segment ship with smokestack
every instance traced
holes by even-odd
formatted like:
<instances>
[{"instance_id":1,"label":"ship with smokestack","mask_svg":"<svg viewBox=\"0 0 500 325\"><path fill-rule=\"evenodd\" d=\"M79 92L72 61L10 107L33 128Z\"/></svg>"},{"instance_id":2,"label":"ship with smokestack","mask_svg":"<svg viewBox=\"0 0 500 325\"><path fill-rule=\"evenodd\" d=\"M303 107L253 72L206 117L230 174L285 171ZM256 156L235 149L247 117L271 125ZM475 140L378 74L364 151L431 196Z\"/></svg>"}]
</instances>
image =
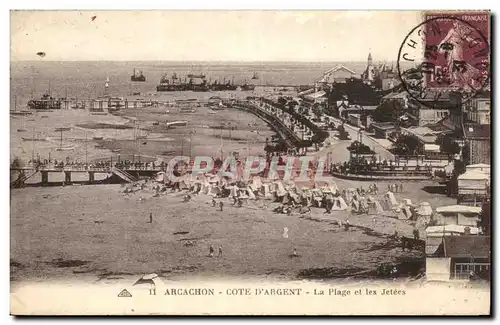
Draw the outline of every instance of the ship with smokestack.
<instances>
[{"instance_id":1,"label":"ship with smokestack","mask_svg":"<svg viewBox=\"0 0 500 325\"><path fill-rule=\"evenodd\" d=\"M146 81L146 77L143 75L143 71L141 70L136 70L134 67L133 73L131 77L131 81L134 82L144 82Z\"/></svg>"},{"instance_id":2,"label":"ship with smokestack","mask_svg":"<svg viewBox=\"0 0 500 325\"><path fill-rule=\"evenodd\" d=\"M217 91L232 91L240 89L243 91L251 91L255 89L255 85L250 84L246 81L241 85L235 85L234 78L230 79L225 78L212 81L213 80L207 80L206 74L188 74L184 79L180 78L175 72L170 76L166 73L161 78L159 83L156 88L158 92L190 91L198 92Z\"/></svg>"}]
</instances>

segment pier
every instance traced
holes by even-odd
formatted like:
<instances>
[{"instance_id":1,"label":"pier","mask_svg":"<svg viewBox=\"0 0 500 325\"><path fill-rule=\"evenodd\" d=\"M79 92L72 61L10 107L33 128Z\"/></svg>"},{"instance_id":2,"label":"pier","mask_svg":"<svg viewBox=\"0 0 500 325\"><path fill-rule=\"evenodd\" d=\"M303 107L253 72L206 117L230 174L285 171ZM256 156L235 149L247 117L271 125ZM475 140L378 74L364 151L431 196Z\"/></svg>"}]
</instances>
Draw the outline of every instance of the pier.
<instances>
[{"instance_id":1,"label":"pier","mask_svg":"<svg viewBox=\"0 0 500 325\"><path fill-rule=\"evenodd\" d=\"M28 166L24 167L11 167L10 171L16 171L20 173L18 177L10 183L11 187L23 187L26 181L37 173L41 173L41 186L49 186L49 173L64 173L64 184L73 184L72 175L76 173L88 173L88 180L87 184L91 184L95 182L95 174L106 174L110 177L114 175L124 182L135 182L141 177L149 177L153 176L158 172L163 171L166 167L158 166L145 166L141 167L129 166L125 168L109 167L90 167L68 166L63 167L45 166L33 167L35 166Z\"/></svg>"}]
</instances>

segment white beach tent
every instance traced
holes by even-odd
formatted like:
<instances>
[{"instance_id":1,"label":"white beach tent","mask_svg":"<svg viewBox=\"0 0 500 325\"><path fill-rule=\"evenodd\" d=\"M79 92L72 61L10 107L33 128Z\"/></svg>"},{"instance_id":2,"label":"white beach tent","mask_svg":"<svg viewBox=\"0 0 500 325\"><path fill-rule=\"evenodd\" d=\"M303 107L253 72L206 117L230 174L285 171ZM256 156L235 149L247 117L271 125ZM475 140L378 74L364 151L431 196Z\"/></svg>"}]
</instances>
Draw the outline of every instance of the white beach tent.
<instances>
[{"instance_id":1,"label":"white beach tent","mask_svg":"<svg viewBox=\"0 0 500 325\"><path fill-rule=\"evenodd\" d=\"M398 203L393 192L389 191L385 193L384 198L388 205L390 209L392 209L398 206Z\"/></svg>"},{"instance_id":2,"label":"white beach tent","mask_svg":"<svg viewBox=\"0 0 500 325\"><path fill-rule=\"evenodd\" d=\"M331 210L339 211L343 211L348 209L348 206L345 201L341 196L337 196L339 197L333 197L332 204L332 208Z\"/></svg>"},{"instance_id":3,"label":"white beach tent","mask_svg":"<svg viewBox=\"0 0 500 325\"><path fill-rule=\"evenodd\" d=\"M426 221L426 222L430 222L433 211L431 205L427 202L421 202L416 210L416 219L422 219Z\"/></svg>"},{"instance_id":4,"label":"white beach tent","mask_svg":"<svg viewBox=\"0 0 500 325\"><path fill-rule=\"evenodd\" d=\"M368 214L372 215L373 214L382 214L384 210L383 209L379 201L370 196L367 199L367 208Z\"/></svg>"},{"instance_id":5,"label":"white beach tent","mask_svg":"<svg viewBox=\"0 0 500 325\"><path fill-rule=\"evenodd\" d=\"M287 192L284 187L283 183L281 181L277 181L275 182L274 183L276 196L278 197L282 197L286 195L287 193Z\"/></svg>"},{"instance_id":6,"label":"white beach tent","mask_svg":"<svg viewBox=\"0 0 500 325\"><path fill-rule=\"evenodd\" d=\"M272 190L271 189L271 185L273 184L267 183L263 183L261 187L260 192L259 194L265 198L271 198L273 194Z\"/></svg>"},{"instance_id":7,"label":"white beach tent","mask_svg":"<svg viewBox=\"0 0 500 325\"><path fill-rule=\"evenodd\" d=\"M249 183L249 187L254 191L256 191L260 190L261 186L262 186L262 182L260 177L258 176L253 176Z\"/></svg>"},{"instance_id":8,"label":"white beach tent","mask_svg":"<svg viewBox=\"0 0 500 325\"><path fill-rule=\"evenodd\" d=\"M155 177L155 181L161 183L165 183L167 180L166 173L161 171L157 173Z\"/></svg>"},{"instance_id":9,"label":"white beach tent","mask_svg":"<svg viewBox=\"0 0 500 325\"><path fill-rule=\"evenodd\" d=\"M254 200L256 200L256 196L255 196L253 188L252 189L249 185L247 188L247 192L249 199Z\"/></svg>"},{"instance_id":10,"label":"white beach tent","mask_svg":"<svg viewBox=\"0 0 500 325\"><path fill-rule=\"evenodd\" d=\"M398 214L398 219L409 220L407 219L412 219L413 213L410 205L404 205L398 210L400 210Z\"/></svg>"}]
</instances>

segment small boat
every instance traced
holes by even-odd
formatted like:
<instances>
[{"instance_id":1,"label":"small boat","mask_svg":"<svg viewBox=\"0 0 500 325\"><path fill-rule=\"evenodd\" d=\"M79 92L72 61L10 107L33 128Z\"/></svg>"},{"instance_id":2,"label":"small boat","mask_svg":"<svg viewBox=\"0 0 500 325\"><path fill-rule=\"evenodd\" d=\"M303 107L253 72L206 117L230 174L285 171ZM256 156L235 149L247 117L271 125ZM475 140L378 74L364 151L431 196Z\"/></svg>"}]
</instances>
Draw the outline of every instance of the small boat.
<instances>
[{"instance_id":1,"label":"small boat","mask_svg":"<svg viewBox=\"0 0 500 325\"><path fill-rule=\"evenodd\" d=\"M91 115L108 115L108 113L106 112L92 112Z\"/></svg>"},{"instance_id":2,"label":"small boat","mask_svg":"<svg viewBox=\"0 0 500 325\"><path fill-rule=\"evenodd\" d=\"M153 125L159 125L159 123L160 122L157 121L153 122Z\"/></svg>"},{"instance_id":3,"label":"small boat","mask_svg":"<svg viewBox=\"0 0 500 325\"><path fill-rule=\"evenodd\" d=\"M30 115L34 114L30 111L10 111L10 115L15 116L22 116Z\"/></svg>"},{"instance_id":4,"label":"small boat","mask_svg":"<svg viewBox=\"0 0 500 325\"><path fill-rule=\"evenodd\" d=\"M70 151L75 149L75 147L73 146L69 146L71 147L62 147L56 148L56 151Z\"/></svg>"},{"instance_id":5,"label":"small boat","mask_svg":"<svg viewBox=\"0 0 500 325\"><path fill-rule=\"evenodd\" d=\"M100 145L95 145L95 148L98 149L103 149L104 147L104 145L98 144Z\"/></svg>"},{"instance_id":6,"label":"small boat","mask_svg":"<svg viewBox=\"0 0 500 325\"><path fill-rule=\"evenodd\" d=\"M27 132L27 130L25 129L17 129L17 132Z\"/></svg>"},{"instance_id":7,"label":"small boat","mask_svg":"<svg viewBox=\"0 0 500 325\"><path fill-rule=\"evenodd\" d=\"M121 149L112 149L111 152L116 153L122 152L121 151Z\"/></svg>"},{"instance_id":8,"label":"small boat","mask_svg":"<svg viewBox=\"0 0 500 325\"><path fill-rule=\"evenodd\" d=\"M139 70L139 75L137 72L135 68L134 67L133 75L132 73L131 80L133 82L144 82L146 81L146 77L143 75L143 71L141 70Z\"/></svg>"},{"instance_id":9,"label":"small boat","mask_svg":"<svg viewBox=\"0 0 500 325\"><path fill-rule=\"evenodd\" d=\"M22 140L25 141L47 141L47 139L45 138L28 138L22 137Z\"/></svg>"},{"instance_id":10,"label":"small boat","mask_svg":"<svg viewBox=\"0 0 500 325\"><path fill-rule=\"evenodd\" d=\"M48 116L41 116L41 118L48 118Z\"/></svg>"},{"instance_id":11,"label":"small boat","mask_svg":"<svg viewBox=\"0 0 500 325\"><path fill-rule=\"evenodd\" d=\"M101 136L99 137L93 137L93 140L103 140L103 137Z\"/></svg>"}]
</instances>

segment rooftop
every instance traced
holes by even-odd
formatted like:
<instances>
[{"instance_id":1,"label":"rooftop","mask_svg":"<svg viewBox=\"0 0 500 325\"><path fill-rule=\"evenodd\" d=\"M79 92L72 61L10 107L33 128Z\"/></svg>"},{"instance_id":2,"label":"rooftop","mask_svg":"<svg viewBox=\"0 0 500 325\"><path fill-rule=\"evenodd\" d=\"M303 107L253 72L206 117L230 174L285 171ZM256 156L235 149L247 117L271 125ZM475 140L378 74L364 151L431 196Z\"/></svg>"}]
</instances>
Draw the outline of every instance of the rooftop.
<instances>
[{"instance_id":1,"label":"rooftop","mask_svg":"<svg viewBox=\"0 0 500 325\"><path fill-rule=\"evenodd\" d=\"M447 236L443 238L444 254L445 257L463 258L490 258L490 236L469 236L465 235L463 236Z\"/></svg>"},{"instance_id":2,"label":"rooftop","mask_svg":"<svg viewBox=\"0 0 500 325\"><path fill-rule=\"evenodd\" d=\"M474 213L478 214L481 213L482 208L480 207L469 206L459 205L452 205L448 206L445 206L436 208L436 212L439 213Z\"/></svg>"},{"instance_id":3,"label":"rooftop","mask_svg":"<svg viewBox=\"0 0 500 325\"><path fill-rule=\"evenodd\" d=\"M491 134L491 130L490 125L482 124L468 123L464 123L464 127L463 128L465 137L471 139L490 139Z\"/></svg>"},{"instance_id":4,"label":"rooftop","mask_svg":"<svg viewBox=\"0 0 500 325\"><path fill-rule=\"evenodd\" d=\"M394 129L397 127L391 122L375 122L370 124L372 127L381 130L387 130Z\"/></svg>"}]
</instances>

